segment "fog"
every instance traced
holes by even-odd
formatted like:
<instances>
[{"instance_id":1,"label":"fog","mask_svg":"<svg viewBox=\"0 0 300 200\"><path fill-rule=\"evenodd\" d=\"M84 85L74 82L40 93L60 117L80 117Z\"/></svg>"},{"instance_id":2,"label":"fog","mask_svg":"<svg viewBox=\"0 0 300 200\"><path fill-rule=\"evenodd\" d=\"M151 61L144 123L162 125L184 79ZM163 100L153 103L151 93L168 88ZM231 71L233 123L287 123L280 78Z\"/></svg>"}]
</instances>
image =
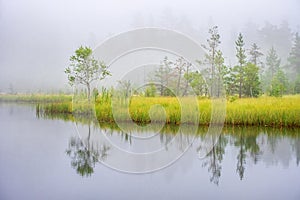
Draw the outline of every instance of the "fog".
<instances>
[{"instance_id":1,"label":"fog","mask_svg":"<svg viewBox=\"0 0 300 200\"><path fill-rule=\"evenodd\" d=\"M64 70L69 64L69 58L80 45L88 46L94 48L105 39L115 34L139 27L149 27L153 26L167 28L188 34L200 43L205 43L208 28L214 25L218 25L221 36L221 47L224 52L226 63L232 64L237 61L234 59L234 42L239 32L245 33L246 46L250 46L256 39L256 29L260 29L268 24L289 29L291 33L300 32L300 0L251 0L247 1L239 0L187 0L183 1L177 0L153 0L149 1L131 0L116 0L104 1L94 0L80 1L68 0L64 1L54 0L0 0L0 92L7 92L12 89L17 92L35 92L39 91L50 92L65 91L70 89ZM273 45L277 46L280 56L284 58L288 55L289 44L281 44L286 47L281 49L280 43L274 44L271 40L259 44L265 50Z\"/></svg>"}]
</instances>

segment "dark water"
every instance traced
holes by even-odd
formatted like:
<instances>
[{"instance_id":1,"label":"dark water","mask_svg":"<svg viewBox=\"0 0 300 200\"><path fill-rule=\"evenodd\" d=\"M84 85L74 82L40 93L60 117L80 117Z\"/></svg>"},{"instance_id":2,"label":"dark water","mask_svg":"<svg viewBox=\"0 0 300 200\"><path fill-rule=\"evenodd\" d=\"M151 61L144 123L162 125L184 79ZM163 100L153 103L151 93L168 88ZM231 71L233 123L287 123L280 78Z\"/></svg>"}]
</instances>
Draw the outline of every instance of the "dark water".
<instances>
[{"instance_id":1,"label":"dark water","mask_svg":"<svg viewBox=\"0 0 300 200\"><path fill-rule=\"evenodd\" d=\"M249 128L225 128L214 148L204 157L199 156L201 152L201 143L205 138L206 128L200 128L197 134L191 134L188 128L180 130L176 127L165 127L160 134L156 134L150 129L136 134L133 127L128 135L123 132L114 125L102 124L102 128L88 121L74 122L71 116L59 116L51 118L40 117L36 116L35 107L12 104L0 104L0 200L13 199L156 199L300 199L300 131L295 129ZM123 156L111 147L97 144L96 136L102 134L108 136L111 142L117 146L128 151L148 152L161 147L167 155L164 159L171 158L179 152L183 152L188 145L192 141L191 147L178 159L172 165L152 173L131 174L114 170L104 164L121 167L124 171L148 169L149 166L154 167L160 166L155 159L150 163L138 162L132 164L133 159ZM143 139L147 142L137 143L137 139ZM172 143L171 147L166 145Z\"/></svg>"}]
</instances>

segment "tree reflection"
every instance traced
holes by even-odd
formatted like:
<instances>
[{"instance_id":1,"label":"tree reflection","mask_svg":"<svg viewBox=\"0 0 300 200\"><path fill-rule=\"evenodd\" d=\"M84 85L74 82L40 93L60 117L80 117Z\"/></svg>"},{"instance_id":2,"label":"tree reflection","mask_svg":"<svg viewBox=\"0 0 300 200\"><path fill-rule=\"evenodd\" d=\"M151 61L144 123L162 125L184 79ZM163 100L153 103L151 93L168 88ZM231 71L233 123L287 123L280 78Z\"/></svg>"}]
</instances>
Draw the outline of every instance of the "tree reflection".
<instances>
[{"instance_id":1,"label":"tree reflection","mask_svg":"<svg viewBox=\"0 0 300 200\"><path fill-rule=\"evenodd\" d=\"M245 151L245 144L244 135L245 134L241 133L240 132L239 137L235 143L236 146L239 146L239 150L237 158L238 162L237 163L237 168L236 170L238 173L241 181L243 178L245 169L246 159L245 161L246 156Z\"/></svg>"},{"instance_id":2,"label":"tree reflection","mask_svg":"<svg viewBox=\"0 0 300 200\"><path fill-rule=\"evenodd\" d=\"M256 164L258 162L259 158L262 153L259 146L257 142L257 135L250 134L250 135L246 137L246 150L249 150L251 158L253 159L254 164Z\"/></svg>"},{"instance_id":3,"label":"tree reflection","mask_svg":"<svg viewBox=\"0 0 300 200\"><path fill-rule=\"evenodd\" d=\"M225 148L227 144L228 140L227 139L224 135L220 135L218 141L216 145L214 145L210 152L207 154L206 158L207 159L203 162L202 167L208 167L208 171L211 173L210 182L211 182L217 185L219 184L219 180L221 176L222 164L223 157L225 153ZM198 147L197 151L201 150Z\"/></svg>"},{"instance_id":4,"label":"tree reflection","mask_svg":"<svg viewBox=\"0 0 300 200\"><path fill-rule=\"evenodd\" d=\"M295 139L294 144L294 148L296 156L296 163L298 167L300 160L300 137L296 138Z\"/></svg>"},{"instance_id":5,"label":"tree reflection","mask_svg":"<svg viewBox=\"0 0 300 200\"><path fill-rule=\"evenodd\" d=\"M69 141L69 146L67 150L66 149L66 153L71 159L71 166L78 171L76 172L82 176L90 176L94 171L95 164L99 161L106 159L108 150L110 149L108 146L104 145L98 146L100 145L96 144L90 140L91 138L91 127L89 123L88 128L88 134L87 138L83 139L81 139L77 137L71 137Z\"/></svg>"},{"instance_id":6,"label":"tree reflection","mask_svg":"<svg viewBox=\"0 0 300 200\"><path fill-rule=\"evenodd\" d=\"M250 132L245 129L239 129L237 134L239 134L234 143L235 147L239 147L239 149L237 157L237 168L236 170L239 175L241 181L243 179L244 175L246 162L247 152L249 152L251 157L252 157L255 164L257 163L259 156L261 153L259 146L257 143L257 139L258 133L257 131L251 131L252 129L251 130L250 128Z\"/></svg>"}]
</instances>

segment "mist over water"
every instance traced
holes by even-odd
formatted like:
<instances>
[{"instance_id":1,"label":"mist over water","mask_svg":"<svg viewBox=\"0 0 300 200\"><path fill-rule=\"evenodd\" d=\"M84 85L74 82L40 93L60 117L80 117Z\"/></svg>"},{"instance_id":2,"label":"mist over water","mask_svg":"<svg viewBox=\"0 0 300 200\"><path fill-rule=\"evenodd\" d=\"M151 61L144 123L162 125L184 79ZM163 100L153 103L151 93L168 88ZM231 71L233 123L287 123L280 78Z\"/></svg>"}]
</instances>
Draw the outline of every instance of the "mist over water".
<instances>
[{"instance_id":1,"label":"mist over water","mask_svg":"<svg viewBox=\"0 0 300 200\"><path fill-rule=\"evenodd\" d=\"M239 32L244 34L247 49L254 42L258 43L264 53L273 45L276 49L284 64L291 47L293 33L299 31L300 11L300 2L296 0L239 1L235 0L224 1L220 0L206 1L173 1L169 0L165 1L142 1L134 0L124 1L120 0L106 1L52 1L46 0L40 1L28 0L24 1L10 0L0 0L0 92L8 92L12 90L16 92L54 92L70 90L64 70L69 63L69 58L80 45L86 45L94 48L109 36L140 27L158 27L176 30L188 35L201 44L205 43L208 35L207 30L214 25L218 25L221 37L221 48L224 52L225 62L229 65L236 65L234 42ZM121 68L119 73L123 73Z\"/></svg>"}]
</instances>

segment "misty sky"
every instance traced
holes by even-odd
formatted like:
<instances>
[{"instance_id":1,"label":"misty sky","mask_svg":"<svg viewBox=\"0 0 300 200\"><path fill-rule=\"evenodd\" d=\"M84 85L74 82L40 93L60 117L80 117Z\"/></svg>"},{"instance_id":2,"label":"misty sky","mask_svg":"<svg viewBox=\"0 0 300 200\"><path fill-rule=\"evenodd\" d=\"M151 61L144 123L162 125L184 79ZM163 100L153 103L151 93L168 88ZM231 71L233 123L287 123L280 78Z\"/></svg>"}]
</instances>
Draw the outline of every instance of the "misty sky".
<instances>
[{"instance_id":1,"label":"misty sky","mask_svg":"<svg viewBox=\"0 0 300 200\"><path fill-rule=\"evenodd\" d=\"M191 27L196 30L204 31L203 35L196 40L205 43L205 35L209 26L215 24L219 26L221 35L225 39L232 32L242 31L246 23L252 22L261 26L267 21L278 26L284 20L288 22L293 31L299 31L300 17L300 0L294 0L204 0L153 0L149 1L133 0L112 0L106 1L92 0L80 1L68 0L64 1L58 0L0 0L0 92L7 91L11 84L16 92L35 92L39 89L50 91L64 90L68 87L65 74L63 72L69 62L69 58L79 45L87 45L94 48L102 41L109 36L138 27L147 26L155 26L169 28L188 33L190 29L184 26ZM175 20L181 23L177 26L172 26ZM227 45L226 41L221 44Z\"/></svg>"}]
</instances>

